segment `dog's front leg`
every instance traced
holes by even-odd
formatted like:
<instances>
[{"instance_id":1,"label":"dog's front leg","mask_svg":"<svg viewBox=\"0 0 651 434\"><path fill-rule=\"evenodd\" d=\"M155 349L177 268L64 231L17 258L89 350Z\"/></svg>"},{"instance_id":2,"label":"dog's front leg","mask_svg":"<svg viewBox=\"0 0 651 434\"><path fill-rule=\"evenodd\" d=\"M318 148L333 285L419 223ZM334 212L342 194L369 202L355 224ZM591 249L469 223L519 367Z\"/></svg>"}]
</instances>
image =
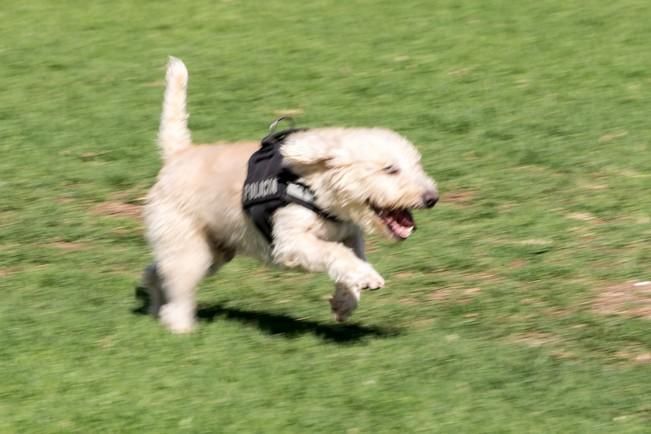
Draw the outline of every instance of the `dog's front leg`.
<instances>
[{"instance_id":1,"label":"dog's front leg","mask_svg":"<svg viewBox=\"0 0 651 434\"><path fill-rule=\"evenodd\" d=\"M312 272L326 272L334 282L343 284L348 287L360 289L378 289L384 285L384 280L371 265L358 257L353 250L347 247L342 243L321 240L309 234L305 234L299 239L294 238L288 244L276 238L273 252L274 262L280 265L291 268L300 268Z\"/></svg>"},{"instance_id":2,"label":"dog's front leg","mask_svg":"<svg viewBox=\"0 0 651 434\"><path fill-rule=\"evenodd\" d=\"M311 272L326 272L335 283L336 289L330 303L337 321L345 321L357 307L361 296L361 291L365 289L377 289L384 286L384 280L370 264L359 258L351 248L346 247L343 243L326 241L318 238L310 233L301 233L289 238L282 236L276 238L273 254L275 262L286 267L299 267Z\"/></svg>"},{"instance_id":3,"label":"dog's front leg","mask_svg":"<svg viewBox=\"0 0 651 434\"><path fill-rule=\"evenodd\" d=\"M343 240L344 245L352 249L356 256L364 261L367 261L365 250L365 242L363 234L361 230L357 226L352 235Z\"/></svg>"}]
</instances>

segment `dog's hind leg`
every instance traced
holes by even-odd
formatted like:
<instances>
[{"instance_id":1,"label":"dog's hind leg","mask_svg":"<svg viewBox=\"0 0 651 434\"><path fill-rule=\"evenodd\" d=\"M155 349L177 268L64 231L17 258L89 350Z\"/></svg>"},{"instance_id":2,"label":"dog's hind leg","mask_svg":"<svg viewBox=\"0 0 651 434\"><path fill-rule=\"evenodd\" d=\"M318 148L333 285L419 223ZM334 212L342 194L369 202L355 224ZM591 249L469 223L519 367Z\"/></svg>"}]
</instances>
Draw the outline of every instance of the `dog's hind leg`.
<instances>
[{"instance_id":1,"label":"dog's hind leg","mask_svg":"<svg viewBox=\"0 0 651 434\"><path fill-rule=\"evenodd\" d=\"M162 286L165 302L160 309L159 316L161 322L174 333L188 333L195 327L196 289L199 283L210 270L213 265L213 255L209 242L203 232L197 229L190 221L178 217L174 222L174 230L160 230L157 237L151 236L156 260L156 274Z\"/></svg>"},{"instance_id":2,"label":"dog's hind leg","mask_svg":"<svg viewBox=\"0 0 651 434\"><path fill-rule=\"evenodd\" d=\"M145 268L140 285L136 289L136 297L142 299L143 307L139 309L142 312L153 316L158 317L161 306L165 303L165 298L160 277L158 273L156 263L152 263Z\"/></svg>"}]
</instances>

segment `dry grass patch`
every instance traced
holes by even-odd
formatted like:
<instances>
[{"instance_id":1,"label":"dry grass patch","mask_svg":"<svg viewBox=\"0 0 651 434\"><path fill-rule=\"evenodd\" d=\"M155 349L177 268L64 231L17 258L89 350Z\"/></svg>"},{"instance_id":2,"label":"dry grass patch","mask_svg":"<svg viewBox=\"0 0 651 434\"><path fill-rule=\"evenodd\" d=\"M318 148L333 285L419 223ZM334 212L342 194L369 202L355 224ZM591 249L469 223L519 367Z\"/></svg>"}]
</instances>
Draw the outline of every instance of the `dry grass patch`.
<instances>
[{"instance_id":1,"label":"dry grass patch","mask_svg":"<svg viewBox=\"0 0 651 434\"><path fill-rule=\"evenodd\" d=\"M615 357L623 361L631 362L635 364L651 364L651 352L638 347L630 347L619 350L615 353Z\"/></svg>"},{"instance_id":2,"label":"dry grass patch","mask_svg":"<svg viewBox=\"0 0 651 434\"><path fill-rule=\"evenodd\" d=\"M599 314L614 315L642 318L647 320L651 319L651 281L643 281L639 282L628 282L621 284L613 285L599 290L597 295L592 304L593 310Z\"/></svg>"},{"instance_id":3,"label":"dry grass patch","mask_svg":"<svg viewBox=\"0 0 651 434\"><path fill-rule=\"evenodd\" d=\"M463 190L458 191L446 192L441 197L442 203L448 203L460 206L468 205L473 201L475 197L475 193L473 191Z\"/></svg>"},{"instance_id":4,"label":"dry grass patch","mask_svg":"<svg viewBox=\"0 0 651 434\"><path fill-rule=\"evenodd\" d=\"M140 220L142 217L142 205L127 203L116 201L105 201L93 207L91 211L95 214L107 216L132 218Z\"/></svg>"},{"instance_id":5,"label":"dry grass patch","mask_svg":"<svg viewBox=\"0 0 651 434\"><path fill-rule=\"evenodd\" d=\"M574 212L567 215L567 218L572 220L586 222L593 224L602 224L605 222L592 214L587 212Z\"/></svg>"},{"instance_id":6,"label":"dry grass patch","mask_svg":"<svg viewBox=\"0 0 651 434\"><path fill-rule=\"evenodd\" d=\"M469 303L481 292L481 288L477 287L468 287L464 288L443 288L432 292L428 295L428 299L435 302L441 302L448 301L459 304L465 304Z\"/></svg>"},{"instance_id":7,"label":"dry grass patch","mask_svg":"<svg viewBox=\"0 0 651 434\"><path fill-rule=\"evenodd\" d=\"M546 345L557 343L559 342L559 338L549 333L540 332L536 331L521 333L510 336L509 339L510 341L525 345L531 347L540 347Z\"/></svg>"}]
</instances>

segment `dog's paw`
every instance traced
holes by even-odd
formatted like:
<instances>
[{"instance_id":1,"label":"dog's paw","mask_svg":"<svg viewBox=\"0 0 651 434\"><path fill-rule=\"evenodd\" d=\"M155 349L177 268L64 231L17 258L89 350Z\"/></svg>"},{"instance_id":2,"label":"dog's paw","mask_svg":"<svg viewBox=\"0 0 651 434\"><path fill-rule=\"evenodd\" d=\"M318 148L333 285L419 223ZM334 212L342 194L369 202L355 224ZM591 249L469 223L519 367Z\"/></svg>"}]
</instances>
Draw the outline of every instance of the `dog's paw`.
<instances>
[{"instance_id":1,"label":"dog's paw","mask_svg":"<svg viewBox=\"0 0 651 434\"><path fill-rule=\"evenodd\" d=\"M338 284L335 293L329 300L331 308L337 322L342 322L346 321L357 307L359 300L359 291L352 290L346 287L342 284Z\"/></svg>"},{"instance_id":2,"label":"dog's paw","mask_svg":"<svg viewBox=\"0 0 651 434\"><path fill-rule=\"evenodd\" d=\"M170 303L163 305L160 311L159 316L161 323L173 333L178 334L186 334L192 332L196 325L196 321L193 312L187 309L176 306Z\"/></svg>"},{"instance_id":3,"label":"dog's paw","mask_svg":"<svg viewBox=\"0 0 651 434\"><path fill-rule=\"evenodd\" d=\"M345 286L351 290L361 291L362 290L376 290L384 287L385 282L381 275L368 263L364 263L363 265L358 267L346 276L340 282Z\"/></svg>"}]
</instances>

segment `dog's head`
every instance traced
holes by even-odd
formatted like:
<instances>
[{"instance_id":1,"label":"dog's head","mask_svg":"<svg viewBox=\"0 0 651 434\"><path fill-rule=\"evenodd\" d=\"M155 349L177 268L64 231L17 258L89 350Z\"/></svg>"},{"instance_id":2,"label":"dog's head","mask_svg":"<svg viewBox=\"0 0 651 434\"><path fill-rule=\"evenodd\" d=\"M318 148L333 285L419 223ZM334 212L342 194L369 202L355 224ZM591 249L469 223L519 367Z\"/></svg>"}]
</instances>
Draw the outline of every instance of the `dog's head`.
<instances>
[{"instance_id":1,"label":"dog's head","mask_svg":"<svg viewBox=\"0 0 651 434\"><path fill-rule=\"evenodd\" d=\"M421 208L431 208L437 203L439 195L435 182L424 172L420 162L422 156L410 142L395 132L385 129L346 129L333 128L309 130L292 134L281 148L285 163L313 189L317 196L319 205L339 218L352 221L369 233L380 233L391 239L404 240L410 235L415 226L411 210Z\"/></svg>"}]
</instances>

